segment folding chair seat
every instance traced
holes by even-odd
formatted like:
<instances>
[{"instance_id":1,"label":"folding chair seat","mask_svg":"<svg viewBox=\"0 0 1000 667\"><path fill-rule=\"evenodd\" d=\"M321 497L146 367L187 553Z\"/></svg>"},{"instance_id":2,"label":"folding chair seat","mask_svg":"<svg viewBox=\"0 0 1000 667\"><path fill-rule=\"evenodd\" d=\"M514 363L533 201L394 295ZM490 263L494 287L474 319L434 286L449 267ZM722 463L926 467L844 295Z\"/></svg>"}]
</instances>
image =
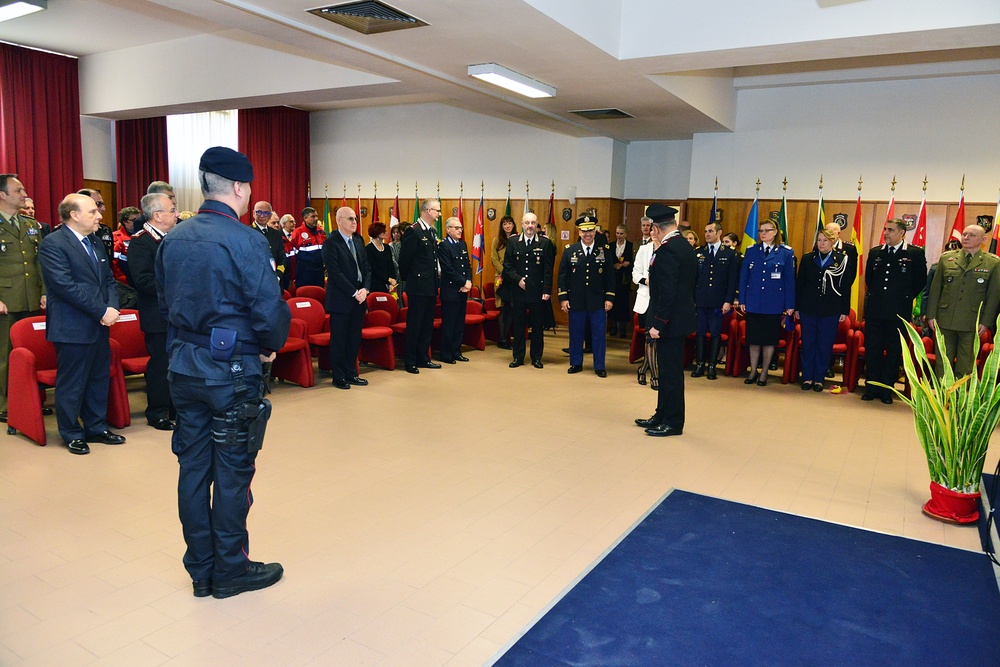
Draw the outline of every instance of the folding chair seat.
<instances>
[{"instance_id":1,"label":"folding chair seat","mask_svg":"<svg viewBox=\"0 0 1000 667\"><path fill-rule=\"evenodd\" d=\"M362 338L359 356L360 361L375 364L389 370L395 370L396 365L395 350L393 339L393 330L391 326L391 316L387 310L369 310L364 319L362 331Z\"/></svg>"},{"instance_id":2,"label":"folding chair seat","mask_svg":"<svg viewBox=\"0 0 1000 667\"><path fill-rule=\"evenodd\" d=\"M120 312L119 321L110 328L110 338L118 343L121 349L121 367L125 375L144 375L150 358L145 345L144 335L141 329L137 310L125 309Z\"/></svg>"},{"instance_id":3,"label":"folding chair seat","mask_svg":"<svg viewBox=\"0 0 1000 667\"><path fill-rule=\"evenodd\" d=\"M271 376L279 380L293 382L303 387L312 387L315 383L315 378L309 342L307 338L307 326L305 321L299 318L293 318L290 324L289 335L283 347L277 352L271 368Z\"/></svg>"},{"instance_id":4,"label":"folding chair seat","mask_svg":"<svg viewBox=\"0 0 1000 667\"><path fill-rule=\"evenodd\" d=\"M484 324L486 320L483 304L479 302L469 299L466 304L466 308L465 325L463 339L463 344L480 350L485 350L486 344L484 328Z\"/></svg>"},{"instance_id":5,"label":"folding chair seat","mask_svg":"<svg viewBox=\"0 0 1000 667\"><path fill-rule=\"evenodd\" d=\"M293 318L299 318L305 322L307 330L307 339L310 345L312 357L317 358L319 363L319 368L323 370L331 370L329 359L329 318L322 303L310 298L297 296L290 299L288 303Z\"/></svg>"}]
</instances>

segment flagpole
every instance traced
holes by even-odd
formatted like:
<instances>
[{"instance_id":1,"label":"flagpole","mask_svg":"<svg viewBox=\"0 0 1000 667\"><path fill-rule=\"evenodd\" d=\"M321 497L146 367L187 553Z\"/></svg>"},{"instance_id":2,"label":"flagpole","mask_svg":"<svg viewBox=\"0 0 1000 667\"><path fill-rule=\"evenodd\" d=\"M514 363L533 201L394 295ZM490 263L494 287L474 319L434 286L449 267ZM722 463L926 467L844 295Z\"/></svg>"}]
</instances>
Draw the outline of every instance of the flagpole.
<instances>
[{"instance_id":1,"label":"flagpole","mask_svg":"<svg viewBox=\"0 0 1000 667\"><path fill-rule=\"evenodd\" d=\"M485 298L483 282L483 273L482 268L484 262L482 258L479 263L479 276L480 298L482 298L485 304ZM481 181L481 195L480 208L477 212L477 225L478 223L478 217L481 213L484 197L484 181ZM485 258L485 232L483 238L483 247L480 251L482 257ZM473 243L475 243L475 230L474 232Z\"/></svg>"}]
</instances>

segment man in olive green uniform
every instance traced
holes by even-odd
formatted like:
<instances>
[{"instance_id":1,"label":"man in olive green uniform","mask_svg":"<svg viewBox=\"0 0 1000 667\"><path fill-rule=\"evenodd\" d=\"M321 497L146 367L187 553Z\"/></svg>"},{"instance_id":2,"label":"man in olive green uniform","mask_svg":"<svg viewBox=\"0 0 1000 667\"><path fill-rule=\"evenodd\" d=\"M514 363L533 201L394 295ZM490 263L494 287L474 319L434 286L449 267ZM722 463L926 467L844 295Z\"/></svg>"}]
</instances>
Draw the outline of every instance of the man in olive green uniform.
<instances>
[{"instance_id":1,"label":"man in olive green uniform","mask_svg":"<svg viewBox=\"0 0 1000 667\"><path fill-rule=\"evenodd\" d=\"M0 421L7 422L8 361L11 349L9 332L12 324L29 316L38 315L45 302L44 289L38 255L38 251L42 236L40 225L34 219L18 214L27 196L24 187L15 174L0 174Z\"/></svg>"},{"instance_id":2,"label":"man in olive green uniform","mask_svg":"<svg viewBox=\"0 0 1000 667\"><path fill-rule=\"evenodd\" d=\"M982 250L981 246L985 239L985 230L976 224L965 228L962 235L962 248L943 253L939 261L931 284L926 314L930 327L940 327L948 355L956 359L954 370L956 375L963 376L973 372L975 360L974 341L985 329L994 327L1000 304L1000 258ZM939 375L943 373L945 356L937 349L936 369Z\"/></svg>"}]
</instances>

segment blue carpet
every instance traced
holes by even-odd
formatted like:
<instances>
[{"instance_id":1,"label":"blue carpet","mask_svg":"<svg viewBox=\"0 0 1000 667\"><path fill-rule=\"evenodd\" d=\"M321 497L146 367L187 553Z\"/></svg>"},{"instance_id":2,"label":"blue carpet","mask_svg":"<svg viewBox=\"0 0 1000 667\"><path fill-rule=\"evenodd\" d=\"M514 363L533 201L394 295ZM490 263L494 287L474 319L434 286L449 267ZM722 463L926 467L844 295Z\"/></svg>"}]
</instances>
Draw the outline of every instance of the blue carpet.
<instances>
[{"instance_id":1,"label":"blue carpet","mask_svg":"<svg viewBox=\"0 0 1000 667\"><path fill-rule=\"evenodd\" d=\"M494 663L500 667L714 665L869 665L873 664L938 665L1000 664L1000 598L993 569L986 555L872 532L674 490Z\"/></svg>"}]
</instances>

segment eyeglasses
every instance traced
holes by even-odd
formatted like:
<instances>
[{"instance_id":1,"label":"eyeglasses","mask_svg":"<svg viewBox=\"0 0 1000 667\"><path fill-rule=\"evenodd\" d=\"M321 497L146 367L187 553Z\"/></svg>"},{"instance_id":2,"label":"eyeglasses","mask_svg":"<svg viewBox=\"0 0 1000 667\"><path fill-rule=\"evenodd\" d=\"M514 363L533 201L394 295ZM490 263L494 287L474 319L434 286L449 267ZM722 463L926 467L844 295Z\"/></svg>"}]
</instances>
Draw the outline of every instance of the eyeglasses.
<instances>
[{"instance_id":1,"label":"eyeglasses","mask_svg":"<svg viewBox=\"0 0 1000 667\"><path fill-rule=\"evenodd\" d=\"M761 234L770 233L776 233L776 230L772 228L763 228L759 230L760 235Z\"/></svg>"},{"instance_id":2,"label":"eyeglasses","mask_svg":"<svg viewBox=\"0 0 1000 667\"><path fill-rule=\"evenodd\" d=\"M253 215L260 216L269 216L273 213L270 211L265 211L255 210Z\"/></svg>"}]
</instances>

